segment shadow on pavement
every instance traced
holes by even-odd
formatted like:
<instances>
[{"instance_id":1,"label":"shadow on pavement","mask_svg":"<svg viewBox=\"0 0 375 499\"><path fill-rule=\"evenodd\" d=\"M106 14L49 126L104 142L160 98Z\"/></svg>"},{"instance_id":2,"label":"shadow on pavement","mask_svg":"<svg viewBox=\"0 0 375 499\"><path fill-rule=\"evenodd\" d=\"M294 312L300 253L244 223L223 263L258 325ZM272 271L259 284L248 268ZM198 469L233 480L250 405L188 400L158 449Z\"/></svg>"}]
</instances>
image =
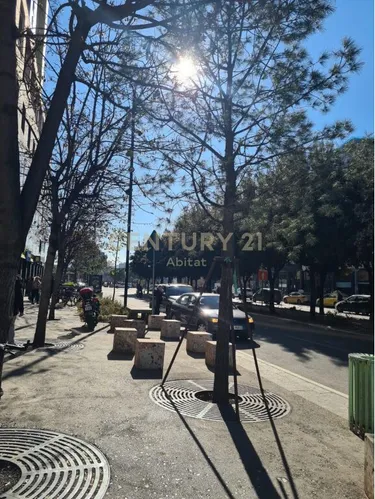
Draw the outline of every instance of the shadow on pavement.
<instances>
[{"instance_id":1,"label":"shadow on pavement","mask_svg":"<svg viewBox=\"0 0 375 499\"><path fill-rule=\"evenodd\" d=\"M133 367L130 372L131 375L133 379L143 379L141 380L148 379L162 379L162 370L157 369L149 370L139 369L133 366Z\"/></svg>"},{"instance_id":2,"label":"shadow on pavement","mask_svg":"<svg viewBox=\"0 0 375 499\"><path fill-rule=\"evenodd\" d=\"M132 353L128 353L130 354L116 352L112 350L112 351L108 353L107 358L109 360L121 360L130 361L134 358L134 354Z\"/></svg>"},{"instance_id":3,"label":"shadow on pavement","mask_svg":"<svg viewBox=\"0 0 375 499\"><path fill-rule=\"evenodd\" d=\"M33 374L31 370L32 367L38 364L47 358L60 354L73 345L80 342L83 338L78 338L77 340L72 342L68 344L64 347L56 350L46 350L42 352L46 355L39 357L26 365L13 370L7 373L3 373L2 380L8 379L13 377L17 377L26 374ZM107 325L90 333L86 335L84 339L86 339L91 336L95 334L109 326ZM10 361L19 356L4 359L4 363ZM29 352L35 350L31 349L20 353L24 355ZM45 372L42 370L39 372ZM46 345L48 344L46 341Z\"/></svg>"},{"instance_id":4,"label":"shadow on pavement","mask_svg":"<svg viewBox=\"0 0 375 499\"><path fill-rule=\"evenodd\" d=\"M221 415L239 455L245 470L259 499L277 499L281 497L269 476L267 471L264 467L261 460L241 423L235 421L236 417L235 411L231 405L222 406L218 405Z\"/></svg>"},{"instance_id":5,"label":"shadow on pavement","mask_svg":"<svg viewBox=\"0 0 375 499\"><path fill-rule=\"evenodd\" d=\"M192 438L202 454L207 463L210 467L226 494L229 499L235 499L235 497L232 493L228 486L225 482L220 473L212 461L197 437L187 422L174 403L170 398L166 390L162 387L165 395L173 407L176 413L179 417L186 429L189 433ZM264 499L268 499L265 497L264 495Z\"/></svg>"}]
</instances>

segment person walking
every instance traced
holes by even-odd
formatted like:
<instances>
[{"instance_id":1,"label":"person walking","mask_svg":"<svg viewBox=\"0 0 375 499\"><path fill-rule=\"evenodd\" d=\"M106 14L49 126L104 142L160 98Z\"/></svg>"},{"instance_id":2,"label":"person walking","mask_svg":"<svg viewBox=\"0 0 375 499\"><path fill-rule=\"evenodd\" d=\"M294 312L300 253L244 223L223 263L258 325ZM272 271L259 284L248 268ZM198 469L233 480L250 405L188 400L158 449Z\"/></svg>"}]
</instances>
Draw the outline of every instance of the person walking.
<instances>
[{"instance_id":1,"label":"person walking","mask_svg":"<svg viewBox=\"0 0 375 499\"><path fill-rule=\"evenodd\" d=\"M15 338L15 321L17 316L23 316L24 310L23 295L22 291L21 278L19 275L16 278L14 294L13 317L10 326L8 334L8 344L14 344Z\"/></svg>"},{"instance_id":2,"label":"person walking","mask_svg":"<svg viewBox=\"0 0 375 499\"><path fill-rule=\"evenodd\" d=\"M41 284L41 280L40 276L35 276L33 280L32 291L32 299L31 301L34 305L34 303L39 304L40 294Z\"/></svg>"},{"instance_id":3,"label":"person walking","mask_svg":"<svg viewBox=\"0 0 375 499\"><path fill-rule=\"evenodd\" d=\"M163 296L163 290L162 286L158 286L156 290L154 291L155 301L155 315L159 315L160 313L160 307L162 302Z\"/></svg>"}]
</instances>

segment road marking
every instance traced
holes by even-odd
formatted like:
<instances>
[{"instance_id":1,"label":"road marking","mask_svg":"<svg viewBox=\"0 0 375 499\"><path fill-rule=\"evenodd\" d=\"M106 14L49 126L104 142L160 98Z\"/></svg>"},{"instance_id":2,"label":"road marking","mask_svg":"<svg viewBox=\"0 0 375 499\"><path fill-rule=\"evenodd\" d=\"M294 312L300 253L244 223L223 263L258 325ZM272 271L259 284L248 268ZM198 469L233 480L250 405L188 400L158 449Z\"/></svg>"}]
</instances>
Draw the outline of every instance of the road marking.
<instances>
[{"instance_id":1,"label":"road marking","mask_svg":"<svg viewBox=\"0 0 375 499\"><path fill-rule=\"evenodd\" d=\"M287 374L297 378L303 381L318 387L324 390L335 394L347 399L349 398L347 394L344 393L317 382L293 372L279 366L263 360L258 358L258 362L265 365L283 372ZM253 360L253 356L245 352L236 350L237 352L248 357Z\"/></svg>"}]
</instances>

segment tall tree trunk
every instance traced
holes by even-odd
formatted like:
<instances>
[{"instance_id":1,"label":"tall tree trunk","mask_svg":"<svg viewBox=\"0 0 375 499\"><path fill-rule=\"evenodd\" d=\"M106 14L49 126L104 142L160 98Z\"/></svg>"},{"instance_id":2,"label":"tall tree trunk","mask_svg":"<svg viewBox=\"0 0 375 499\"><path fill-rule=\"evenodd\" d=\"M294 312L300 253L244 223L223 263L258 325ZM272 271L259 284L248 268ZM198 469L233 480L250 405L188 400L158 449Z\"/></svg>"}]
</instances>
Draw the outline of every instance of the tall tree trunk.
<instances>
[{"instance_id":1,"label":"tall tree trunk","mask_svg":"<svg viewBox=\"0 0 375 499\"><path fill-rule=\"evenodd\" d=\"M21 254L24 248L25 239L22 229L22 218L20 214L20 171L18 141L18 124L17 120L18 90L16 67L16 39L17 35L15 23L16 15L16 1L0 0L0 90L0 228L0 343L7 343L10 324L13 316L14 294L14 287ZM0 348L0 391L4 351Z\"/></svg>"},{"instance_id":2,"label":"tall tree trunk","mask_svg":"<svg viewBox=\"0 0 375 499\"><path fill-rule=\"evenodd\" d=\"M60 71L56 86L49 108L46 119L32 161L22 192L21 198L23 217L24 230L27 234L32 222L45 176L50 162L57 134L69 95L72 83L74 79L76 68L83 50L91 25L83 20L78 20L74 30L70 38L68 50Z\"/></svg>"},{"instance_id":3,"label":"tall tree trunk","mask_svg":"<svg viewBox=\"0 0 375 499\"><path fill-rule=\"evenodd\" d=\"M372 266L370 265L366 265L365 267L368 273L369 282L370 290L370 318L372 323L373 323L374 317L374 271Z\"/></svg>"},{"instance_id":4,"label":"tall tree trunk","mask_svg":"<svg viewBox=\"0 0 375 499\"><path fill-rule=\"evenodd\" d=\"M269 304L269 310L271 313L275 313L274 299L275 281L275 273L273 268L272 267L268 267L268 278L270 287Z\"/></svg>"},{"instance_id":5,"label":"tall tree trunk","mask_svg":"<svg viewBox=\"0 0 375 499\"><path fill-rule=\"evenodd\" d=\"M33 347L39 347L44 346L46 333L46 327L48 310L51 291L52 280L54 263L56 254L58 247L58 226L54 223L51 229L51 233L49 239L49 243L42 285L36 329L33 342Z\"/></svg>"},{"instance_id":6,"label":"tall tree trunk","mask_svg":"<svg viewBox=\"0 0 375 499\"><path fill-rule=\"evenodd\" d=\"M315 268L311 266L310 267L309 273L310 277L310 316L311 318L315 318L316 314L316 283L315 279L316 275Z\"/></svg>"},{"instance_id":7,"label":"tall tree trunk","mask_svg":"<svg viewBox=\"0 0 375 499\"><path fill-rule=\"evenodd\" d=\"M232 289L233 281L234 247L234 240L232 235L226 249L222 251L222 255L226 260L221 267L221 274L218 324L215 365L213 403L227 404L229 400L228 380L229 376L229 343L230 333L233 321ZM224 237L234 233L234 211L236 191L235 181L234 164L229 164L227 172L227 179L224 203L224 212L223 221Z\"/></svg>"},{"instance_id":8,"label":"tall tree trunk","mask_svg":"<svg viewBox=\"0 0 375 499\"><path fill-rule=\"evenodd\" d=\"M327 274L325 270L321 270L319 274L319 313L320 315L324 315L324 287L326 278L326 274Z\"/></svg>"},{"instance_id":9,"label":"tall tree trunk","mask_svg":"<svg viewBox=\"0 0 375 499\"><path fill-rule=\"evenodd\" d=\"M63 247L59 247L58 260L52 294L49 312L48 320L55 320L55 307L58 302L59 298L59 294L62 277L64 266L64 252Z\"/></svg>"}]
</instances>

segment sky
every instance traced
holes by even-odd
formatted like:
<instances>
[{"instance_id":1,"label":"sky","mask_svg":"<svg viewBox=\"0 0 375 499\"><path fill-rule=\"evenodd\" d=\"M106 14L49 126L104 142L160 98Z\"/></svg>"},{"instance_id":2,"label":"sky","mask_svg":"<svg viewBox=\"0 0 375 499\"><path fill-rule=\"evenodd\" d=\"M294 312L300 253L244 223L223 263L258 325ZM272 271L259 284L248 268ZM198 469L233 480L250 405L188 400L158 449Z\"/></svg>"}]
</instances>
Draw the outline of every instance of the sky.
<instances>
[{"instance_id":1,"label":"sky","mask_svg":"<svg viewBox=\"0 0 375 499\"><path fill-rule=\"evenodd\" d=\"M308 40L306 46L312 56L318 56L322 51L338 48L343 37L351 37L362 50L360 59L364 64L360 72L351 76L348 91L339 97L331 111L325 115L315 113L310 115L314 122L317 129L321 129L324 125L343 119L350 119L355 128L352 137L361 137L367 133L374 133L374 38L373 34L374 12L373 0L336 0L336 11L326 20L323 32L316 34ZM157 224L157 218L161 214L154 210L151 214L143 212L138 206L133 206L133 223L132 227L134 232L144 234L150 233ZM142 201L136 193L137 203L141 205ZM120 257L124 258L126 252L122 251ZM177 218L178 212L173 213L173 218Z\"/></svg>"}]
</instances>

